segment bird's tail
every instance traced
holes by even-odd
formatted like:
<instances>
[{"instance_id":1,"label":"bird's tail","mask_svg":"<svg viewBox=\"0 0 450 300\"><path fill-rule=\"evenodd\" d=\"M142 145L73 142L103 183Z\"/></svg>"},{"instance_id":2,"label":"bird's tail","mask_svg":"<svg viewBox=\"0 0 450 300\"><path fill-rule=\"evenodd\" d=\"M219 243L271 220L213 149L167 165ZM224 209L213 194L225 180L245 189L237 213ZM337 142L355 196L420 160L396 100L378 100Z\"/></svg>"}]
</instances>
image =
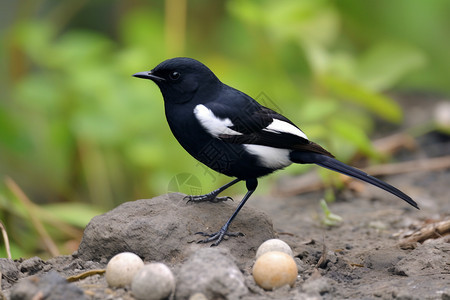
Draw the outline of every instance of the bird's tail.
<instances>
[{"instance_id":1,"label":"bird's tail","mask_svg":"<svg viewBox=\"0 0 450 300\"><path fill-rule=\"evenodd\" d=\"M290 160L296 163L307 164L312 163L331 170L356 178L371 184L391 193L402 199L414 207L419 209L418 204L407 195L398 189L378 179L367 174L360 170L353 167L347 165L331 157L316 153L303 151L293 151L290 155Z\"/></svg>"}]
</instances>

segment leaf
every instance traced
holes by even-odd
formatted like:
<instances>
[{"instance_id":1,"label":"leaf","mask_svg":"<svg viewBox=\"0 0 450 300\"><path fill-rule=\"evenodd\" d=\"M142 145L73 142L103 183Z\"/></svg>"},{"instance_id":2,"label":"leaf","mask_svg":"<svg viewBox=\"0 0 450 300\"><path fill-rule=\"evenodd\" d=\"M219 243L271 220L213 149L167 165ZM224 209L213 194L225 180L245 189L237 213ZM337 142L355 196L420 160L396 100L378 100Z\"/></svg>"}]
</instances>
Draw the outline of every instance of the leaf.
<instances>
[{"instance_id":1,"label":"leaf","mask_svg":"<svg viewBox=\"0 0 450 300\"><path fill-rule=\"evenodd\" d=\"M343 218L338 215L335 214L330 211L326 202L324 199L321 199L320 204L320 206L325 216L322 219L323 224L327 226L335 226L342 222Z\"/></svg>"},{"instance_id":2,"label":"leaf","mask_svg":"<svg viewBox=\"0 0 450 300\"><path fill-rule=\"evenodd\" d=\"M347 120L339 118L334 118L330 120L330 125L334 133L345 139L358 147L359 150L365 154L374 157L378 156L376 152L375 152L369 139L365 133L360 127L356 127L353 123Z\"/></svg>"},{"instance_id":3,"label":"leaf","mask_svg":"<svg viewBox=\"0 0 450 300\"><path fill-rule=\"evenodd\" d=\"M254 1L246 1L234 0L227 2L227 8L231 14L248 23L254 25L260 24L265 22L265 15L264 10L262 10L259 4Z\"/></svg>"},{"instance_id":4,"label":"leaf","mask_svg":"<svg viewBox=\"0 0 450 300\"><path fill-rule=\"evenodd\" d=\"M102 211L95 208L90 205L82 203L77 203L56 203L52 204L42 205L41 208L50 213L51 213L60 220L72 225L83 228L87 225L92 218L103 213Z\"/></svg>"},{"instance_id":5,"label":"leaf","mask_svg":"<svg viewBox=\"0 0 450 300\"><path fill-rule=\"evenodd\" d=\"M354 82L331 75L322 75L318 79L329 92L342 99L360 105L374 113L375 113L380 117L388 121L396 123L400 122L402 119L402 112L400 106L395 101L388 97L367 88Z\"/></svg>"},{"instance_id":6,"label":"leaf","mask_svg":"<svg viewBox=\"0 0 450 300\"><path fill-rule=\"evenodd\" d=\"M324 119L333 114L337 113L339 110L339 105L337 101L333 99L323 98L316 98L312 97L305 102L301 110L301 116L299 119L303 123L312 123L319 122Z\"/></svg>"},{"instance_id":7,"label":"leaf","mask_svg":"<svg viewBox=\"0 0 450 300\"><path fill-rule=\"evenodd\" d=\"M406 75L424 66L426 62L426 57L420 50L412 46L397 42L386 42L384 43L377 44L364 54L360 59L356 69L356 78L365 86L374 90L385 90L390 88Z\"/></svg>"}]
</instances>

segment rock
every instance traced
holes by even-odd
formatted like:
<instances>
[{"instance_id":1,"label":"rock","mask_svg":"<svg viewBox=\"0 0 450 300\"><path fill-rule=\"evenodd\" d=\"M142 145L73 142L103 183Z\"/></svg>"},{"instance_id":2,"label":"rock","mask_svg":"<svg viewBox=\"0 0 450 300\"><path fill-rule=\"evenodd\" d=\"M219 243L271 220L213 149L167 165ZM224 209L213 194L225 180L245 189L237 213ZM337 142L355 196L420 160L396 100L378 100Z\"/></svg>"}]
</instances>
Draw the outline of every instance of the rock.
<instances>
[{"instance_id":1,"label":"rock","mask_svg":"<svg viewBox=\"0 0 450 300\"><path fill-rule=\"evenodd\" d=\"M212 232L219 230L225 223L235 210L237 203L229 201L218 203L205 202L201 203L186 203L183 194L169 194L150 199L133 201L124 203L111 211L99 216L94 217L86 227L77 255L84 260L99 261L106 258L108 260L116 254L122 252L133 252L141 257L146 261L158 261L172 264L183 261L191 253L210 246L209 245L194 243L203 237L194 234L200 231ZM244 263L253 258L256 250L262 242L274 237L272 222L265 214L252 208L244 207L231 225L230 231L240 231L246 236L231 238L220 243L219 248L229 248L240 264Z\"/></svg>"},{"instance_id":2,"label":"rock","mask_svg":"<svg viewBox=\"0 0 450 300\"><path fill-rule=\"evenodd\" d=\"M392 293L393 298L397 300L417 300L421 299L419 297L415 297L413 292L409 291L406 289L401 289Z\"/></svg>"},{"instance_id":3,"label":"rock","mask_svg":"<svg viewBox=\"0 0 450 300\"><path fill-rule=\"evenodd\" d=\"M10 259L4 258L0 258L0 271L3 276L1 276L5 279L1 280L1 285L0 289L4 289L8 288L19 279L20 273L14 261Z\"/></svg>"},{"instance_id":4,"label":"rock","mask_svg":"<svg viewBox=\"0 0 450 300\"><path fill-rule=\"evenodd\" d=\"M19 269L22 273L26 273L27 275L31 275L35 274L41 270L42 270L44 265L45 265L44 261L41 258L37 257L33 257L24 261L19 265Z\"/></svg>"},{"instance_id":5,"label":"rock","mask_svg":"<svg viewBox=\"0 0 450 300\"><path fill-rule=\"evenodd\" d=\"M249 292L245 284L245 279L243 275L236 265L234 260L230 253L227 249L215 248L203 248L194 253L180 268L177 275L177 283L175 297L177 299L188 299L192 296L198 293L202 294L208 299L238 299Z\"/></svg>"},{"instance_id":6,"label":"rock","mask_svg":"<svg viewBox=\"0 0 450 300\"><path fill-rule=\"evenodd\" d=\"M450 300L450 288L445 289L447 290L442 291L441 298L443 300Z\"/></svg>"},{"instance_id":7,"label":"rock","mask_svg":"<svg viewBox=\"0 0 450 300\"><path fill-rule=\"evenodd\" d=\"M331 292L333 289L332 284L332 280L324 277L320 277L318 278L311 278L306 281L302 286L303 291L309 295L315 296L320 295Z\"/></svg>"},{"instance_id":8,"label":"rock","mask_svg":"<svg viewBox=\"0 0 450 300\"><path fill-rule=\"evenodd\" d=\"M308 268L308 265L303 262L302 260L297 257L294 257L294 260L297 266L298 273L301 274Z\"/></svg>"},{"instance_id":9,"label":"rock","mask_svg":"<svg viewBox=\"0 0 450 300\"><path fill-rule=\"evenodd\" d=\"M21 280L12 288L10 300L33 300L37 299L56 300L62 299L67 300L86 299L82 290L77 287L73 284L69 283L56 272L52 271L42 276L31 276Z\"/></svg>"},{"instance_id":10,"label":"rock","mask_svg":"<svg viewBox=\"0 0 450 300\"><path fill-rule=\"evenodd\" d=\"M421 244L415 249L409 253L403 258L396 263L393 269L393 273L397 275L410 276L419 276L423 274L431 273L431 274L439 272L438 270L446 270L447 262L450 261L450 239L440 238L435 240L429 240L422 244Z\"/></svg>"}]
</instances>

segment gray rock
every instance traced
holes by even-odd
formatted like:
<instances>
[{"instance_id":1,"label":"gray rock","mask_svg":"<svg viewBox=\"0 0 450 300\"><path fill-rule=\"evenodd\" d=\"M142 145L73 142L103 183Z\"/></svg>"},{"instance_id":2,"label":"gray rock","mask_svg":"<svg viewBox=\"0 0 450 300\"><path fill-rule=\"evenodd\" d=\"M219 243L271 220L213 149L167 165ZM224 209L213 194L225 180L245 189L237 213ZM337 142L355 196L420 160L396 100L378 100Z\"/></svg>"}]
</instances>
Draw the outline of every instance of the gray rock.
<instances>
[{"instance_id":1,"label":"gray rock","mask_svg":"<svg viewBox=\"0 0 450 300\"><path fill-rule=\"evenodd\" d=\"M445 289L447 290L442 291L441 298L443 300L450 300L450 288Z\"/></svg>"},{"instance_id":2,"label":"gray rock","mask_svg":"<svg viewBox=\"0 0 450 300\"><path fill-rule=\"evenodd\" d=\"M11 295L11 300L32 300L36 299L57 300L62 300L60 299L68 300L85 299L83 291L74 285L68 282L56 272L52 271L42 276L32 276L21 280L12 288Z\"/></svg>"},{"instance_id":3,"label":"gray rock","mask_svg":"<svg viewBox=\"0 0 450 300\"><path fill-rule=\"evenodd\" d=\"M204 295L208 299L238 299L249 292L245 284L245 279L243 275L236 265L233 258L227 249L213 248L204 248L193 254L181 267L177 275L177 283L175 295L176 299L188 299L193 295L200 293Z\"/></svg>"},{"instance_id":4,"label":"gray rock","mask_svg":"<svg viewBox=\"0 0 450 300\"><path fill-rule=\"evenodd\" d=\"M397 275L410 276L420 275L429 273L430 274L434 274L446 269L447 264L450 260L450 239L442 238L434 240L428 240L409 253L394 265L393 273Z\"/></svg>"},{"instance_id":5,"label":"gray rock","mask_svg":"<svg viewBox=\"0 0 450 300\"><path fill-rule=\"evenodd\" d=\"M42 259L36 256L25 260L19 265L19 269L22 273L26 273L28 275L32 275L37 273L42 270L45 263Z\"/></svg>"},{"instance_id":6,"label":"gray rock","mask_svg":"<svg viewBox=\"0 0 450 300\"><path fill-rule=\"evenodd\" d=\"M194 234L200 231L213 232L218 231L232 214L238 203L230 201L218 203L186 203L183 194L170 194L160 196L155 198L124 203L111 211L99 216L94 217L86 227L77 255L84 260L100 261L105 258L109 259L117 253L128 251L135 253L147 261L162 261L173 264L183 261L191 253L210 246L207 244L197 244L196 242L204 237ZM266 240L274 237L273 226L271 221L264 213L248 207L244 207L231 225L231 231L240 231L246 235L242 237L233 237L222 242L218 248L229 248L240 264L253 258L259 245Z\"/></svg>"},{"instance_id":7,"label":"gray rock","mask_svg":"<svg viewBox=\"0 0 450 300\"><path fill-rule=\"evenodd\" d=\"M309 266L305 264L302 260L297 257L294 257L294 260L297 266L298 272L300 274L302 274Z\"/></svg>"},{"instance_id":8,"label":"gray rock","mask_svg":"<svg viewBox=\"0 0 450 300\"><path fill-rule=\"evenodd\" d=\"M325 277L320 277L318 278L311 278L306 281L302 286L303 291L309 295L317 296L318 295L322 295L325 293L331 292L333 289L332 284L332 280Z\"/></svg>"},{"instance_id":9,"label":"gray rock","mask_svg":"<svg viewBox=\"0 0 450 300\"><path fill-rule=\"evenodd\" d=\"M421 298L419 297L415 297L413 293L414 292L409 291L406 289L401 289L401 290L393 292L392 295L396 300L418 300Z\"/></svg>"},{"instance_id":10,"label":"gray rock","mask_svg":"<svg viewBox=\"0 0 450 300\"><path fill-rule=\"evenodd\" d=\"M5 289L8 288L19 279L20 273L14 261L10 259L4 258L0 258L0 271L3 278L3 280L1 280L1 289Z\"/></svg>"}]
</instances>

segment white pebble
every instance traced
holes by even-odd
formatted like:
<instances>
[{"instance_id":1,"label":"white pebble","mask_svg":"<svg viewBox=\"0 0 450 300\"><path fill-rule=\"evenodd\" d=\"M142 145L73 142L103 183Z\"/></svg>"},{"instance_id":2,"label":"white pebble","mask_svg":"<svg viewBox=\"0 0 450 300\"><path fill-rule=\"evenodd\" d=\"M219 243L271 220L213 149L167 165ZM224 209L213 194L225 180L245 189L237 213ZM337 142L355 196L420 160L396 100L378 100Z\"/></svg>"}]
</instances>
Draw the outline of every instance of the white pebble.
<instances>
[{"instance_id":1,"label":"white pebble","mask_svg":"<svg viewBox=\"0 0 450 300\"><path fill-rule=\"evenodd\" d=\"M440 126L446 128L450 128L450 102L448 101L443 101L439 103L438 103L434 111L434 118L436 123Z\"/></svg>"},{"instance_id":2,"label":"white pebble","mask_svg":"<svg viewBox=\"0 0 450 300\"><path fill-rule=\"evenodd\" d=\"M287 254L293 257L293 253L292 250L288 244L283 241L279 239L269 239L261 244L258 249L256 253L256 259L257 259L262 255L268 252L275 251L279 251Z\"/></svg>"},{"instance_id":3,"label":"white pebble","mask_svg":"<svg viewBox=\"0 0 450 300\"><path fill-rule=\"evenodd\" d=\"M139 300L155 300L164 299L170 296L170 294L174 291L175 287L175 280L174 276L169 268L165 264L161 263L153 263L146 265L137 273L133 279L131 286L132 294Z\"/></svg>"},{"instance_id":4,"label":"white pebble","mask_svg":"<svg viewBox=\"0 0 450 300\"><path fill-rule=\"evenodd\" d=\"M140 257L133 253L129 252L125 252L115 255L108 263L106 269L106 280L109 286L114 287L123 287L130 284L134 276L144 265L144 263Z\"/></svg>"},{"instance_id":5,"label":"white pebble","mask_svg":"<svg viewBox=\"0 0 450 300\"><path fill-rule=\"evenodd\" d=\"M292 257L285 253L277 251L271 251L273 252L268 252L260 256L256 261L253 267L252 273L255 281L259 286L266 290L272 290L289 284L292 287L296 280L298 273L297 265Z\"/></svg>"}]
</instances>

